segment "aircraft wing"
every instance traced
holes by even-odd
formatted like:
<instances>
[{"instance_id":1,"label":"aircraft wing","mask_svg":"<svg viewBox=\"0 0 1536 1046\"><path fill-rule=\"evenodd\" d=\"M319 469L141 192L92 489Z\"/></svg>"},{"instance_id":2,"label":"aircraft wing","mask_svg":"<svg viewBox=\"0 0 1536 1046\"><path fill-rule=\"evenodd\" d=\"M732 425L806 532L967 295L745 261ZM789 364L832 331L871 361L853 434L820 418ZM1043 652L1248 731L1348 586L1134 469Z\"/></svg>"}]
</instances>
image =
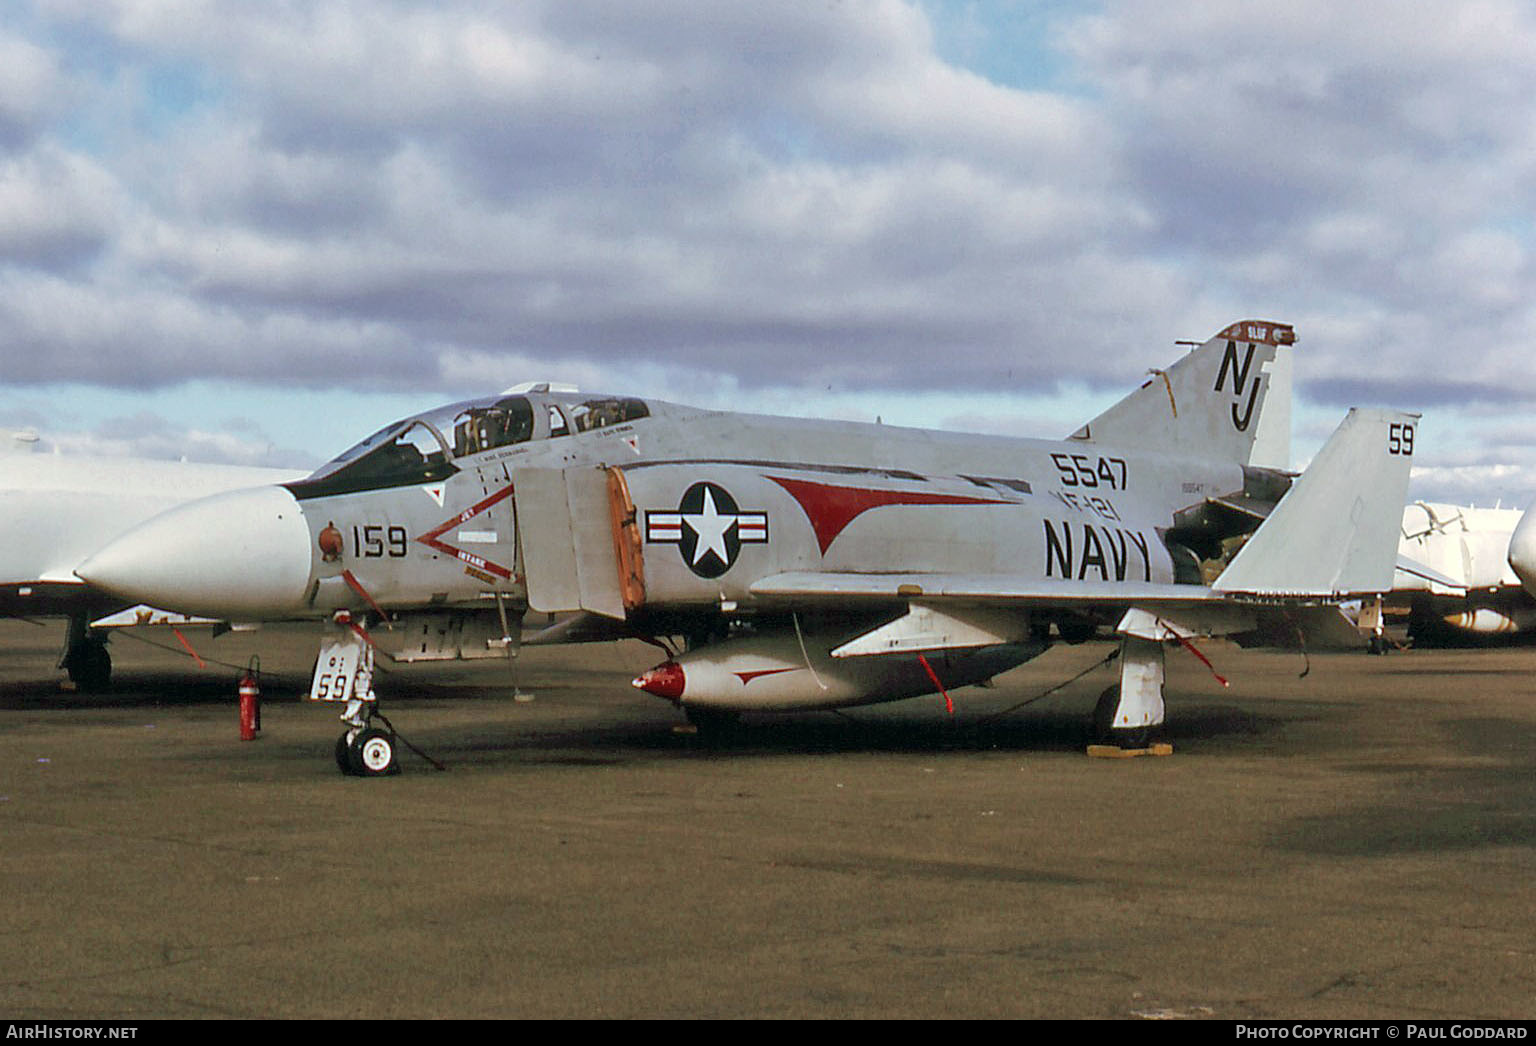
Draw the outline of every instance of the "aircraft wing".
<instances>
[{"instance_id":1,"label":"aircraft wing","mask_svg":"<svg viewBox=\"0 0 1536 1046\"><path fill-rule=\"evenodd\" d=\"M1116 621L1116 633L1157 640L1225 636L1245 645L1295 645L1298 641L1313 648L1359 646L1360 634L1331 599L1320 596L1257 600L1219 592L1203 586L1179 584L1046 581L1026 577L916 574L890 575L788 573L762 579L752 586L753 595L765 602L803 608L905 605L906 614L832 650L832 657L949 651L1023 642L1029 628L1029 609L1075 610Z\"/></svg>"},{"instance_id":2,"label":"aircraft wing","mask_svg":"<svg viewBox=\"0 0 1536 1046\"><path fill-rule=\"evenodd\" d=\"M791 603L807 600L851 600L864 599L898 601L920 600L1004 606L1027 604L1067 607L1078 605L1106 606L1149 603L1183 607L1222 603L1222 596L1203 586L1155 583L1130 584L1115 582L1050 579L1020 575L937 574L885 574L790 572L763 578L750 586L754 597Z\"/></svg>"},{"instance_id":3,"label":"aircraft wing","mask_svg":"<svg viewBox=\"0 0 1536 1046\"><path fill-rule=\"evenodd\" d=\"M211 627L219 631L232 630L231 623L219 619L174 613L141 604L90 621L90 628L101 629L152 626L185 627ZM243 631L245 626L233 626Z\"/></svg>"},{"instance_id":4,"label":"aircraft wing","mask_svg":"<svg viewBox=\"0 0 1536 1046\"><path fill-rule=\"evenodd\" d=\"M1413 558L1400 553L1397 559L1396 570L1399 576L1398 582L1394 585L1394 590L1423 590L1438 595L1466 596L1471 586L1452 578Z\"/></svg>"},{"instance_id":5,"label":"aircraft wing","mask_svg":"<svg viewBox=\"0 0 1536 1046\"><path fill-rule=\"evenodd\" d=\"M1118 622L1117 632L1155 639L1252 633L1260 624L1255 612L1203 586L1153 583L1129 584L1040 579L1025 576L908 574L892 575L789 573L762 579L751 587L754 596L767 603L782 602L789 607L834 606L847 610L861 603L903 605L906 613L830 650L832 658L945 652L1024 643L1036 625L1029 611L1036 609L1081 611Z\"/></svg>"}]
</instances>

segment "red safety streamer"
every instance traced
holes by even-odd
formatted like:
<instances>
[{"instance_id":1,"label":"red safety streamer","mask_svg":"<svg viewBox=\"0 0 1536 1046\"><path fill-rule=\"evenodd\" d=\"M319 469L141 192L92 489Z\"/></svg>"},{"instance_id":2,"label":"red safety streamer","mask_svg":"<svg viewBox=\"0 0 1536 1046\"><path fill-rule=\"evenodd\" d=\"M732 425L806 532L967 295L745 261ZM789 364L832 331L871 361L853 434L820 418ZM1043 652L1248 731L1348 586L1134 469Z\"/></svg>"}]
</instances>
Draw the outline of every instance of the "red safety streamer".
<instances>
[{"instance_id":1,"label":"red safety streamer","mask_svg":"<svg viewBox=\"0 0 1536 1046\"><path fill-rule=\"evenodd\" d=\"M919 653L916 657L937 689L945 699L947 713L953 718L955 705L924 654Z\"/></svg>"},{"instance_id":2,"label":"red safety streamer","mask_svg":"<svg viewBox=\"0 0 1536 1046\"><path fill-rule=\"evenodd\" d=\"M179 628L172 627L172 631L188 654L195 660L200 670L207 666L190 644Z\"/></svg>"},{"instance_id":3,"label":"red safety streamer","mask_svg":"<svg viewBox=\"0 0 1536 1046\"><path fill-rule=\"evenodd\" d=\"M1187 650L1206 666L1216 680L1225 688L1231 687L1229 681L1218 673L1210 661L1191 643L1185 637L1170 629L1175 639Z\"/></svg>"},{"instance_id":4,"label":"red safety streamer","mask_svg":"<svg viewBox=\"0 0 1536 1046\"><path fill-rule=\"evenodd\" d=\"M370 646L377 649L377 645L365 628L353 618L349 612L344 609L336 612L333 620L338 624L346 626Z\"/></svg>"},{"instance_id":5,"label":"red safety streamer","mask_svg":"<svg viewBox=\"0 0 1536 1046\"><path fill-rule=\"evenodd\" d=\"M393 629L389 616L350 570L343 570L342 577L351 589L365 600L368 604L383 620L388 628Z\"/></svg>"}]
</instances>

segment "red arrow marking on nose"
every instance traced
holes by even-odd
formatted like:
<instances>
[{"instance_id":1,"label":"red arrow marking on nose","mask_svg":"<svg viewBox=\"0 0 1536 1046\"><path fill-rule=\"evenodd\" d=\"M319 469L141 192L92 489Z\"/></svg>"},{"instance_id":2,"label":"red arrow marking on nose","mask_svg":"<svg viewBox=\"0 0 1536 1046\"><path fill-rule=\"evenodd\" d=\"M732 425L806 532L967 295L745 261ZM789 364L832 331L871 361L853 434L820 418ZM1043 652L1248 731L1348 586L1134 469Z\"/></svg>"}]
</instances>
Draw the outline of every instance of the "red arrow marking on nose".
<instances>
[{"instance_id":1,"label":"red arrow marking on nose","mask_svg":"<svg viewBox=\"0 0 1536 1046\"><path fill-rule=\"evenodd\" d=\"M507 580L512 579L511 571L501 565L467 552L441 540L441 536L449 530L486 511L514 493L514 487L509 485L415 539L431 548L449 555L468 565L490 573Z\"/></svg>"}]
</instances>

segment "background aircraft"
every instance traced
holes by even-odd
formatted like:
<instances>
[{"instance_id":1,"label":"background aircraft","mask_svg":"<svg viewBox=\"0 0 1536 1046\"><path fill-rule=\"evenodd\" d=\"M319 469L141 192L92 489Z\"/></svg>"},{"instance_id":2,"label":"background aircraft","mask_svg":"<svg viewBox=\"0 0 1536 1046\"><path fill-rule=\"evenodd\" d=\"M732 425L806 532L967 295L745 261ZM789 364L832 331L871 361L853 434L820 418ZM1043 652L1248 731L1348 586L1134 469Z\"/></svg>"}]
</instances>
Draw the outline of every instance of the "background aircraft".
<instances>
[{"instance_id":1,"label":"background aircraft","mask_svg":"<svg viewBox=\"0 0 1536 1046\"><path fill-rule=\"evenodd\" d=\"M90 587L73 572L81 562L116 536L176 505L227 490L293 479L295 471L161 461L29 453L36 439L17 438L0 457L0 614L21 618L66 617L69 623L61 664L72 680L83 689L97 689L107 684L112 669L104 629L91 627L93 621L137 603Z\"/></svg>"},{"instance_id":2,"label":"background aircraft","mask_svg":"<svg viewBox=\"0 0 1536 1046\"><path fill-rule=\"evenodd\" d=\"M1476 508L1418 501L1407 506L1403 513L1399 573L1386 607L1409 616L1409 636L1416 645L1459 643L1513 635L1536 627L1536 600L1525 591L1509 562L1511 537L1523 514L1518 509Z\"/></svg>"},{"instance_id":3,"label":"background aircraft","mask_svg":"<svg viewBox=\"0 0 1536 1046\"><path fill-rule=\"evenodd\" d=\"M361 619L392 619L397 656L410 659L496 653L516 642L524 611L577 614L550 638L639 636L684 647L635 684L677 703L696 722L751 711L841 707L937 692L986 680L1048 648L1113 626L1122 639L1120 686L1107 692L1095 717L1106 735L1133 746L1163 721L1163 645L1203 635L1321 644L1351 633L1333 604L1344 597L1389 590L1417 416L1385 411L1352 412L1299 481L1287 470L1291 327L1248 321L1224 329L1064 441L1024 440L738 414L537 387L446 407L387 426L301 481L226 493L178 507L124 534L75 569L82 579L127 599L218 618L331 617L344 625L323 650L310 696L349 703L337 760L362 773L393 768L393 736L371 726L371 639Z\"/></svg>"},{"instance_id":4,"label":"background aircraft","mask_svg":"<svg viewBox=\"0 0 1536 1046\"><path fill-rule=\"evenodd\" d=\"M1508 564L1528 594L1536 599L1536 503L1527 508L1510 536L1508 548Z\"/></svg>"}]
</instances>

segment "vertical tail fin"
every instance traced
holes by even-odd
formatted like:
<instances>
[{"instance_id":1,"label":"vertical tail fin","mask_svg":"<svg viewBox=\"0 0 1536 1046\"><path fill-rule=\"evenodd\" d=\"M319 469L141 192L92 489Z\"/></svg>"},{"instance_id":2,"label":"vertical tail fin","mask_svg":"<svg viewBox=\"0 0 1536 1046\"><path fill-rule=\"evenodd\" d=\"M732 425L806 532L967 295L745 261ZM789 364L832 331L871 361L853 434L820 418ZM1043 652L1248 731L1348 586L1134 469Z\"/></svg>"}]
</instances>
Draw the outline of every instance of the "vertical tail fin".
<instances>
[{"instance_id":1,"label":"vertical tail fin","mask_svg":"<svg viewBox=\"0 0 1536 1046\"><path fill-rule=\"evenodd\" d=\"M1402 516L1419 415L1397 411L1353 409L1324 447L1211 587L1220 592L1333 597L1390 591L1396 566Z\"/></svg>"},{"instance_id":2,"label":"vertical tail fin","mask_svg":"<svg viewBox=\"0 0 1536 1046\"><path fill-rule=\"evenodd\" d=\"M1232 324L1164 370L1152 372L1152 379L1074 433L1071 438L1105 444L1139 447L1281 469L1289 464L1291 372L1290 347L1296 339L1291 326L1267 321L1244 321Z\"/></svg>"}]
</instances>

